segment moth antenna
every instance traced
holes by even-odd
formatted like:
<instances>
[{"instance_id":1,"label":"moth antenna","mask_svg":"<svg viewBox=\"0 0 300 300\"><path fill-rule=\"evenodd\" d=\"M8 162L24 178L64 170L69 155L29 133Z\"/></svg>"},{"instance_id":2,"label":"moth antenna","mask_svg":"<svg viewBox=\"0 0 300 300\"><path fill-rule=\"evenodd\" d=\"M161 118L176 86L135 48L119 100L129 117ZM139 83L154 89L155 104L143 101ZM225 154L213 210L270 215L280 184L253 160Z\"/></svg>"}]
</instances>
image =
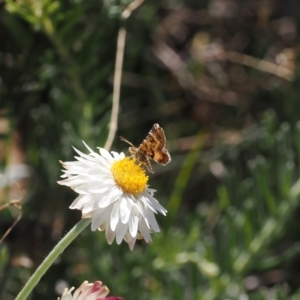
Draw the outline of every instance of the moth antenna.
<instances>
[{"instance_id":1,"label":"moth antenna","mask_svg":"<svg viewBox=\"0 0 300 300\"><path fill-rule=\"evenodd\" d=\"M126 142L127 143L133 147L134 147L134 145L126 139L124 137L120 136L120 140Z\"/></svg>"}]
</instances>

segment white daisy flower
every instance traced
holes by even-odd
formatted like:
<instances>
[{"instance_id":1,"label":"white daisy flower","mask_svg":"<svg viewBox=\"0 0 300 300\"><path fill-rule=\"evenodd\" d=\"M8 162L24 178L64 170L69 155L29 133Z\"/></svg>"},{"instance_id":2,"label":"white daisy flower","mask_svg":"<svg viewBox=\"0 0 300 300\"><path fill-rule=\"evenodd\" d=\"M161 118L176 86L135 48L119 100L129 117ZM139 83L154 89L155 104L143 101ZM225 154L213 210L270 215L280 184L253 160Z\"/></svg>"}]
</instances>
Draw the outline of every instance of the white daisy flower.
<instances>
[{"instance_id":1,"label":"white daisy flower","mask_svg":"<svg viewBox=\"0 0 300 300\"><path fill-rule=\"evenodd\" d=\"M76 157L77 161L67 162L61 162L65 169L64 174L60 177L65 178L57 183L68 186L75 190L79 195L70 206L71 209L77 209L82 211L82 218L91 218L91 228L94 232L96 229L105 230L107 240L110 245L116 237L117 244L121 243L123 239L128 243L132 251L137 238L143 238L148 243L152 243L150 233L160 231L154 214L160 213L166 215L166 209L160 205L158 201L153 197L155 190L149 188L147 184L149 178L140 164L137 164L135 159L130 157L125 157L124 153L110 152L102 148L99 148L100 155L93 151L85 144L90 153L87 155L74 148L79 155Z\"/></svg>"},{"instance_id":2,"label":"white daisy flower","mask_svg":"<svg viewBox=\"0 0 300 300\"><path fill-rule=\"evenodd\" d=\"M84 281L78 289L72 294L74 287L70 289L65 289L63 293L61 298L58 298L58 300L112 300L125 300L123 299L125 298L112 296L113 297L106 297L109 293L109 289L105 286L103 286L101 281L96 281L93 283L88 283L88 281Z\"/></svg>"}]
</instances>

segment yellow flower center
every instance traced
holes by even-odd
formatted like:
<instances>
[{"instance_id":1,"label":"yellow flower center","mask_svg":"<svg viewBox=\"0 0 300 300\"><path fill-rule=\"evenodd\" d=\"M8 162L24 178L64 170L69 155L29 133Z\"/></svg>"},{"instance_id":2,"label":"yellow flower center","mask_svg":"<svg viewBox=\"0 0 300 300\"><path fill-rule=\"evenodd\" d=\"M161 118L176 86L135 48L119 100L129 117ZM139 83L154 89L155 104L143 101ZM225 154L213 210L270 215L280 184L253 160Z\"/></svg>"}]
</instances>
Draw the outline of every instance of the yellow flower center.
<instances>
[{"instance_id":1,"label":"yellow flower center","mask_svg":"<svg viewBox=\"0 0 300 300\"><path fill-rule=\"evenodd\" d=\"M123 159L116 161L112 164L111 170L115 180L118 185L122 188L124 192L134 194L140 194L146 189L149 177L145 174L145 170L141 166L140 164L136 164L136 160L133 158L127 157Z\"/></svg>"}]
</instances>

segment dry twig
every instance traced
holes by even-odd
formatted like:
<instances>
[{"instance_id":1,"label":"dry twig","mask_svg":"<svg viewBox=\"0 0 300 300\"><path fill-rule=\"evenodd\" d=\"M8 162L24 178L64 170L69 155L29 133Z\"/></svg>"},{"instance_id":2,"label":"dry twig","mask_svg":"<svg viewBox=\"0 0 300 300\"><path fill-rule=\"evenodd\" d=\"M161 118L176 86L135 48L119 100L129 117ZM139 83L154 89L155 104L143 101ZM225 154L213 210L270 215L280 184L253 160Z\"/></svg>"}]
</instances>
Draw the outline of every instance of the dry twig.
<instances>
[{"instance_id":1,"label":"dry twig","mask_svg":"<svg viewBox=\"0 0 300 300\"><path fill-rule=\"evenodd\" d=\"M18 216L10 227L9 227L1 238L0 241L0 245L3 241L17 224L21 219L23 214L22 209L21 203L24 197L24 195L23 191L17 182L16 184L22 193L22 197L20 199L12 200L0 206L0 211L1 211L11 206L12 206L18 209L20 212Z\"/></svg>"},{"instance_id":2,"label":"dry twig","mask_svg":"<svg viewBox=\"0 0 300 300\"><path fill-rule=\"evenodd\" d=\"M126 30L124 24L120 28L118 33L117 44L117 49L116 56L114 77L113 86L112 109L110 122L109 127L109 132L107 140L105 144L104 148L108 150L110 149L116 133L118 125L118 119L120 96L121 83L122 77L122 73L124 54L125 47L126 41ZM133 11L139 7L145 0L135 0L127 6L124 10L121 15L121 20L125 21L129 17Z\"/></svg>"},{"instance_id":3,"label":"dry twig","mask_svg":"<svg viewBox=\"0 0 300 300\"><path fill-rule=\"evenodd\" d=\"M233 51L223 51L215 55L207 56L209 57L200 58L201 61L204 62L215 60L225 61L226 60L235 63L251 67L260 70L260 71L272 74L290 81L294 79L294 72L286 68L271 62L264 60L259 59L251 56Z\"/></svg>"}]
</instances>

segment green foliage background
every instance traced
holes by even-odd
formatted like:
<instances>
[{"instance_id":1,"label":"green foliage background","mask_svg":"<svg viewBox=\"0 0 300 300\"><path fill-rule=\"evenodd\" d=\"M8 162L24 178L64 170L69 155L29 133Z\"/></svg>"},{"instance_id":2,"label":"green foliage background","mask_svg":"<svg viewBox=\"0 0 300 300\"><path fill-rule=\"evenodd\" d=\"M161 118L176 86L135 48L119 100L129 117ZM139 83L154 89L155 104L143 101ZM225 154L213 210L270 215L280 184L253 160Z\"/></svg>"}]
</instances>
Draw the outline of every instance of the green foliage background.
<instances>
[{"instance_id":1,"label":"green foliage background","mask_svg":"<svg viewBox=\"0 0 300 300\"><path fill-rule=\"evenodd\" d=\"M127 146L117 139L120 134L137 145L143 139L153 123L158 122L165 130L173 163L163 167L156 165L150 184L157 190L156 197L168 210L168 218L158 217L162 232L154 235L152 246L139 241L132 253L126 244L108 246L104 234L85 230L50 269L33 292L30 299L54 299L58 297L57 288L64 282L71 286L79 286L83 280L101 280L111 289L111 295L119 295L131 300L156 299L240 299L300 299L300 231L299 227L300 159L299 45L300 5L297 0L281 1L223 0L171 0L167 1L147 0L124 22L119 17L130 1L36 0L7 0L1 4L0 19L1 117L9 122L9 129L0 136L6 146L1 167L5 170L14 134L18 133L28 163L31 167L31 178L22 205L24 213L22 219L0 246L0 262L1 270L0 299L13 300L30 275L56 243L80 219L80 212L69 211L68 207L76 195L56 182L61 174L59 160L72 160L74 153L72 145L85 152L82 139L92 148L105 145L111 116L113 83L118 29L124 25L127 31L121 91L118 131L111 150L126 151ZM1 211L0 224L2 233L12 222L11 211L6 209ZM15 259L21 256L29 258L33 265L28 268Z\"/></svg>"}]
</instances>

